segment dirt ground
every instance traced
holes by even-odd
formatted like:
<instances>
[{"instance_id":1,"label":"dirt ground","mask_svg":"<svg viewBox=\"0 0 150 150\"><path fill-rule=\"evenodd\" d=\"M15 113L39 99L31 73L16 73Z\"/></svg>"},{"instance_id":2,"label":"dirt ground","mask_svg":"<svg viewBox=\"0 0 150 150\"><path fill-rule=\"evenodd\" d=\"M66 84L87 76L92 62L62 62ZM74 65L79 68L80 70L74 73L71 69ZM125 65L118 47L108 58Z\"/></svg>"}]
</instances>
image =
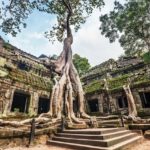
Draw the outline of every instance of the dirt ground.
<instances>
[{"instance_id":1,"label":"dirt ground","mask_svg":"<svg viewBox=\"0 0 150 150\"><path fill-rule=\"evenodd\" d=\"M134 147L132 147L127 150L150 150L150 140L145 140L141 143L137 143L139 144L132 146Z\"/></svg>"},{"instance_id":2,"label":"dirt ground","mask_svg":"<svg viewBox=\"0 0 150 150\"><path fill-rule=\"evenodd\" d=\"M4 150L42 150L40 149L45 150L70 150L72 149L68 149L60 147L50 146L44 145L40 144L42 145L37 145L29 148L25 147L22 147L8 148ZM136 145L126 150L150 150L150 140L144 140L143 142ZM2 150L1 147L0 150Z\"/></svg>"},{"instance_id":3,"label":"dirt ground","mask_svg":"<svg viewBox=\"0 0 150 150\"><path fill-rule=\"evenodd\" d=\"M40 145L33 146L28 148L26 147L22 147L8 148L4 150L70 150L72 149L67 149L65 148L52 146L48 145L50 146L40 144ZM1 150L1 149L0 148L0 150Z\"/></svg>"}]
</instances>

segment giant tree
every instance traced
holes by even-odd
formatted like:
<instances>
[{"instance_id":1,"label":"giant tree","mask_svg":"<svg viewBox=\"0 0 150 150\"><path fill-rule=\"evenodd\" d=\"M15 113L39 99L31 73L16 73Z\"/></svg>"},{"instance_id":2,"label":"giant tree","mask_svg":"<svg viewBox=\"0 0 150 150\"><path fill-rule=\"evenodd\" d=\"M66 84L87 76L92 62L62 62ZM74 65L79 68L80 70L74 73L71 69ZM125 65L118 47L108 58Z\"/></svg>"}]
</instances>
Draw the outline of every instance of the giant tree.
<instances>
[{"instance_id":1,"label":"giant tree","mask_svg":"<svg viewBox=\"0 0 150 150\"><path fill-rule=\"evenodd\" d=\"M78 99L80 116L84 118L90 118L85 112L84 107L84 94L78 73L77 72L72 60L72 51L71 46L73 43L73 39L72 30L70 26L76 31L79 29L81 24L85 23L86 19L92 13L95 8L99 8L104 4L102 0L11 0L9 1L3 1L0 13L1 17L2 25L0 26L3 32L10 33L15 36L19 30L19 33L21 30L21 25L26 26L25 21L29 14L31 14L34 9L53 15L57 18L57 24L53 26L52 31L46 32L46 36L53 41L57 39L64 44L62 53L60 55L57 60L52 61L52 63L54 70L60 77L55 77L55 84L51 96L51 108L49 114L53 116L55 115L60 120L61 116L63 102L65 102L67 110L67 114L69 119L75 122L80 122L75 116L73 110L73 97L76 97ZM66 36L64 39L64 34ZM55 103L55 108L53 107Z\"/></svg>"},{"instance_id":2,"label":"giant tree","mask_svg":"<svg viewBox=\"0 0 150 150\"><path fill-rule=\"evenodd\" d=\"M150 53L150 1L148 0L126 0L124 4L122 4L118 1L115 1L114 4L115 5L113 11L111 11L107 14L105 14L100 17L101 25L100 30L101 28L101 33L106 36L105 37L109 38L110 42L114 42L118 38L121 45L124 49L126 54L130 55L134 55L136 53L144 50L148 50Z\"/></svg>"}]
</instances>

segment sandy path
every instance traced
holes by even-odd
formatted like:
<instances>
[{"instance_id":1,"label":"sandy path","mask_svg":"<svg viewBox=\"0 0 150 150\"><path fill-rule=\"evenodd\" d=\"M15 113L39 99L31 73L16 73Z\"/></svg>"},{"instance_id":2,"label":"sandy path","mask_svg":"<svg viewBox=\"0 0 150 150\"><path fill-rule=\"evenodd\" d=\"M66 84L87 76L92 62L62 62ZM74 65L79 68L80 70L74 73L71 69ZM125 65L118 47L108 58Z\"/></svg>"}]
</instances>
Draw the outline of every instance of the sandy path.
<instances>
[{"instance_id":1,"label":"sandy path","mask_svg":"<svg viewBox=\"0 0 150 150\"><path fill-rule=\"evenodd\" d=\"M39 144L41 145L37 145L29 148L25 147L20 147L10 148L4 149L7 150L72 150L70 149L59 147L52 146L48 145L50 146ZM150 150L150 140L145 140L141 143L138 143L138 144L132 147L127 149L128 150ZM2 150L1 147L0 150Z\"/></svg>"},{"instance_id":2,"label":"sandy path","mask_svg":"<svg viewBox=\"0 0 150 150\"><path fill-rule=\"evenodd\" d=\"M38 145L28 148L26 147L22 147L8 148L4 150L71 150L69 149L58 147L53 146L41 145L42 144ZM1 150L1 149L0 148L0 150Z\"/></svg>"}]
</instances>

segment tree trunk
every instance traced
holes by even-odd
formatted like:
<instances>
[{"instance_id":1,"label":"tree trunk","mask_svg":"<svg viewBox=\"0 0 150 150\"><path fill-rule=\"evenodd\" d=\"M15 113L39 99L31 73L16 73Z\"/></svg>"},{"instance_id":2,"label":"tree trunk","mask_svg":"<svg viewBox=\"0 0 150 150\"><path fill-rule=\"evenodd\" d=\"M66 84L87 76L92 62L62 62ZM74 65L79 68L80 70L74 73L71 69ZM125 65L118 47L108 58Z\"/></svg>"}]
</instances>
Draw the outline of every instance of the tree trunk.
<instances>
[{"instance_id":1,"label":"tree trunk","mask_svg":"<svg viewBox=\"0 0 150 150\"><path fill-rule=\"evenodd\" d=\"M137 112L135 102L130 88L129 83L128 85L124 85L123 88L127 97L128 104L128 108L129 116L130 117L133 119L135 119L137 116Z\"/></svg>"},{"instance_id":2,"label":"tree trunk","mask_svg":"<svg viewBox=\"0 0 150 150\"><path fill-rule=\"evenodd\" d=\"M64 1L64 3L65 5L68 10L67 21L66 26L67 36L64 40L64 44L63 51L60 55L58 59L55 61L53 61L54 69L60 76L60 80L55 83L52 93L51 100L51 108L49 113L53 116L57 115L57 119L60 119L62 114L63 102L64 100L65 102L67 111L67 116L70 120L75 122L77 123L81 122L75 117L73 110L73 96L76 96L78 99L79 104L79 108L80 116L83 118L91 118L85 113L84 108L84 94L80 79L77 71L75 67L74 66L72 59L72 51L71 46L73 42L73 38L70 27L69 22L69 20L72 14L72 10L69 3L69 1L67 5ZM57 103L57 106L53 104L56 103ZM52 106L56 107L57 108L52 108Z\"/></svg>"}]
</instances>

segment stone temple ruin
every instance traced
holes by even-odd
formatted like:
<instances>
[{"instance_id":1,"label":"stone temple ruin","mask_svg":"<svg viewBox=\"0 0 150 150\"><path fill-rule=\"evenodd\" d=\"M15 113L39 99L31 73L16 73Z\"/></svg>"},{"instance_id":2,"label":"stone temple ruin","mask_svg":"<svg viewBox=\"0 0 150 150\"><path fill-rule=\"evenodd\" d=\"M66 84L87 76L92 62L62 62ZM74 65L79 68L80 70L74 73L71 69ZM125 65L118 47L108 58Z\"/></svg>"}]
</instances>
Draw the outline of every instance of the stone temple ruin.
<instances>
[{"instance_id":1,"label":"stone temple ruin","mask_svg":"<svg viewBox=\"0 0 150 150\"><path fill-rule=\"evenodd\" d=\"M117 114L121 112L124 114L128 114L128 106L127 97L125 92L123 88L123 84L124 86L130 79L130 85L132 93L135 103L138 116L142 117L146 116L150 116L150 64L146 64L142 59L135 57L123 57L116 61L112 59L109 60L99 65L92 68L82 77L82 81L84 82L84 87L86 95L86 103L88 112L91 113L99 115L106 114Z\"/></svg>"},{"instance_id":2,"label":"stone temple ruin","mask_svg":"<svg viewBox=\"0 0 150 150\"><path fill-rule=\"evenodd\" d=\"M128 125L130 129L141 130L144 132L150 129L150 120L141 120L150 117L150 64L144 62L141 58L133 57L122 57L116 61L111 59L90 69L87 73L82 76L82 80L85 94L85 111L91 116L95 116L90 119L91 120L85 119L86 125L82 125L68 126L68 128L77 129L75 130L66 130L62 133L57 132L65 125L64 119L54 123L51 118L39 118L39 124L35 124L34 129L34 133L31 129L31 136L29 131L32 126L28 124L24 123L18 131L15 127L19 127L14 120L20 120L27 119L27 122L30 122L32 118L44 113L45 115L50 109L50 98L53 86L53 79L54 73L52 70L51 61L47 56L43 55L36 57L21 50L6 42L0 37L0 147L5 147L9 145L10 142L12 146L21 145L25 145L28 143L28 139L30 136L30 143L33 138L32 131L36 139L39 143L39 138L46 135L45 140L49 144L79 149L79 150L85 148L90 150L93 149L98 149L100 150L105 149L110 150L120 148L137 141L142 137L125 129L117 127L120 127ZM121 118L120 120L120 115L128 116L133 110L129 102L128 98L131 98L134 103L134 113L135 117L142 117L137 122L133 122L127 119ZM75 113L78 118L78 101L74 98L73 107ZM104 129L91 129L94 127L108 127ZM14 124L9 124L12 120ZM89 129L80 129L82 128L91 128ZM129 92L131 97L128 96L128 92ZM4 119L6 123L2 123ZM51 141L47 139L51 137ZM127 84L130 88L127 89Z\"/></svg>"},{"instance_id":3,"label":"stone temple ruin","mask_svg":"<svg viewBox=\"0 0 150 150\"><path fill-rule=\"evenodd\" d=\"M19 113L23 113L31 115L35 115L43 113L45 113L49 110L50 102L50 93L52 86L51 77L51 73L50 68L46 67L45 63L43 59L44 58L38 58L34 56L24 52L9 44L4 42L3 39L0 39L0 95L0 114L5 115L10 115L17 112Z\"/></svg>"}]
</instances>

